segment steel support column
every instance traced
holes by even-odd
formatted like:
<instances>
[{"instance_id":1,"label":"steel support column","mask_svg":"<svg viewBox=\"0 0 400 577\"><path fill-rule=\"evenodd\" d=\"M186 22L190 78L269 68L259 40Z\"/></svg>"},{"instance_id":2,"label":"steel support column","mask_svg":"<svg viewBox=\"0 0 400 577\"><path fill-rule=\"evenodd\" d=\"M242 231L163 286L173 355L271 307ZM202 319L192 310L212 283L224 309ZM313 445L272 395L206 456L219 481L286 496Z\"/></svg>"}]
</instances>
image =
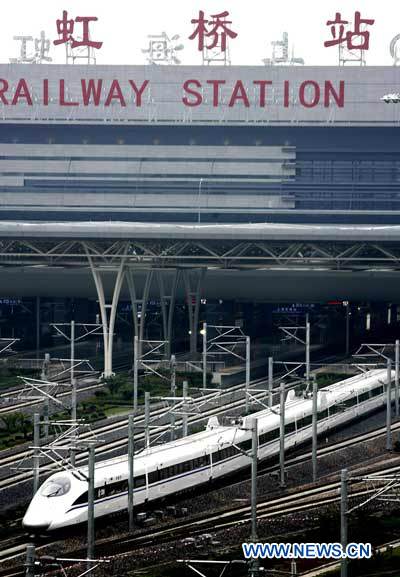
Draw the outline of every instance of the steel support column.
<instances>
[{"instance_id":1,"label":"steel support column","mask_svg":"<svg viewBox=\"0 0 400 577\"><path fill-rule=\"evenodd\" d=\"M248 414L249 408L249 391L248 393L250 386L250 353L251 355L250 346L250 337L246 335L246 348L245 371L245 410L246 414Z\"/></svg>"},{"instance_id":2,"label":"steel support column","mask_svg":"<svg viewBox=\"0 0 400 577\"><path fill-rule=\"evenodd\" d=\"M279 443L280 451L279 455L280 469L280 485L283 489L286 485L285 474L285 387L284 383L280 383L280 436Z\"/></svg>"},{"instance_id":3,"label":"steel support column","mask_svg":"<svg viewBox=\"0 0 400 577\"><path fill-rule=\"evenodd\" d=\"M141 298L138 297L138 293L132 269L129 269L126 276L129 293L131 302L134 327L134 333L138 338L139 350L139 356L141 356L142 350L142 342L144 339L144 334L147 312L147 307L154 274L154 269L147 270ZM141 305L140 318L139 315L138 305Z\"/></svg>"},{"instance_id":4,"label":"steel support column","mask_svg":"<svg viewBox=\"0 0 400 577\"><path fill-rule=\"evenodd\" d=\"M39 487L40 463L40 447L39 449L40 441L40 414L36 413L34 414L33 435L33 442L34 446L33 457L33 495L35 495Z\"/></svg>"},{"instance_id":5,"label":"steel support column","mask_svg":"<svg viewBox=\"0 0 400 577\"><path fill-rule=\"evenodd\" d=\"M273 357L269 357L268 360L268 407L272 408L273 402Z\"/></svg>"},{"instance_id":6,"label":"steel support column","mask_svg":"<svg viewBox=\"0 0 400 577\"><path fill-rule=\"evenodd\" d=\"M128 421L128 467L129 471L128 480L128 507L129 529L130 532L133 532L134 528L134 414L130 414Z\"/></svg>"},{"instance_id":7,"label":"steel support column","mask_svg":"<svg viewBox=\"0 0 400 577\"><path fill-rule=\"evenodd\" d=\"M397 419L399 416L399 386L400 352L400 341L396 339L395 346L395 415Z\"/></svg>"},{"instance_id":8,"label":"steel support column","mask_svg":"<svg viewBox=\"0 0 400 577\"><path fill-rule=\"evenodd\" d=\"M36 573L35 568L36 552L35 545L33 544L28 544L26 548L25 577L35 577Z\"/></svg>"},{"instance_id":9,"label":"steel support column","mask_svg":"<svg viewBox=\"0 0 400 577\"><path fill-rule=\"evenodd\" d=\"M107 378L113 375L112 366L113 342L116 315L119 298L125 274L126 253L121 259L117 270L117 274L114 286L112 301L111 305L106 304L103 281L100 270L96 268L93 259L85 245L86 252L97 293L100 310L101 320L103 327L104 357L104 369L103 376ZM110 313L109 318L107 312L110 307ZM128 247L125 247L125 254L126 252Z\"/></svg>"},{"instance_id":10,"label":"steel support column","mask_svg":"<svg viewBox=\"0 0 400 577\"><path fill-rule=\"evenodd\" d=\"M189 328L190 342L190 354L195 355L197 351L199 311L200 307L201 291L204 279L207 270L203 268L198 271L196 270L198 277L195 283L195 290L192 289L192 285L190 277L190 273L191 271L183 270L183 273L188 311Z\"/></svg>"},{"instance_id":11,"label":"steel support column","mask_svg":"<svg viewBox=\"0 0 400 577\"><path fill-rule=\"evenodd\" d=\"M317 481L318 474L317 465L317 437L318 415L318 387L316 377L313 381L312 398L312 470L313 482Z\"/></svg>"},{"instance_id":12,"label":"steel support column","mask_svg":"<svg viewBox=\"0 0 400 577\"><path fill-rule=\"evenodd\" d=\"M170 392L171 390L171 397L174 399L173 402L175 405L176 389L176 359L175 355L171 355L170 365L171 367L171 379L170 383L171 387ZM170 441L173 441L175 438L175 415L172 409L170 412Z\"/></svg>"},{"instance_id":13,"label":"steel support column","mask_svg":"<svg viewBox=\"0 0 400 577\"><path fill-rule=\"evenodd\" d=\"M257 543L258 539L257 524L257 477L258 455L258 422L257 418L251 418L250 421L251 425L252 437L251 462L251 534L250 538L252 543ZM254 558L251 562L249 574L253 577L258 577L259 573L259 560Z\"/></svg>"},{"instance_id":14,"label":"steel support column","mask_svg":"<svg viewBox=\"0 0 400 577\"><path fill-rule=\"evenodd\" d=\"M340 490L341 504L340 516L341 520L341 540L342 550L345 551L347 546L348 536L348 472L346 468L341 471L341 486ZM347 569L348 563L346 558L341 559L341 577L347 577Z\"/></svg>"},{"instance_id":15,"label":"steel support column","mask_svg":"<svg viewBox=\"0 0 400 577\"><path fill-rule=\"evenodd\" d=\"M307 314L306 329L306 337L305 341L306 347L306 377L307 389L309 388L310 380L310 344L311 346L310 337L310 323L308 320L308 316Z\"/></svg>"},{"instance_id":16,"label":"steel support column","mask_svg":"<svg viewBox=\"0 0 400 577\"><path fill-rule=\"evenodd\" d=\"M89 446L88 469L88 514L87 537L87 570L91 569L91 562L88 560L94 559L95 538L94 517L95 486L95 446Z\"/></svg>"},{"instance_id":17,"label":"steel support column","mask_svg":"<svg viewBox=\"0 0 400 577\"><path fill-rule=\"evenodd\" d=\"M391 361L392 360L388 359L387 364L387 372L386 395L386 449L391 452L393 447L392 434L392 388L391 383L392 379L391 370Z\"/></svg>"},{"instance_id":18,"label":"steel support column","mask_svg":"<svg viewBox=\"0 0 400 577\"><path fill-rule=\"evenodd\" d=\"M207 385L207 323L203 323L202 334L202 379L203 389L206 389Z\"/></svg>"},{"instance_id":19,"label":"steel support column","mask_svg":"<svg viewBox=\"0 0 400 577\"><path fill-rule=\"evenodd\" d=\"M170 359L172 348L172 338L173 320L175 309L176 294L179 278L179 270L175 269L172 280L169 294L166 294L164 277L163 276L163 271L158 271L157 275L159 287L160 295L161 309L163 321L163 338L166 342L165 351L165 358Z\"/></svg>"},{"instance_id":20,"label":"steel support column","mask_svg":"<svg viewBox=\"0 0 400 577\"><path fill-rule=\"evenodd\" d=\"M182 409L183 409L182 416L182 437L186 437L188 434L188 421L187 406L187 402L186 400L188 396L188 382L184 380L183 385L182 394L183 398L183 402Z\"/></svg>"},{"instance_id":21,"label":"steel support column","mask_svg":"<svg viewBox=\"0 0 400 577\"><path fill-rule=\"evenodd\" d=\"M168 344L167 345L170 355L172 351L173 325L173 320L175 311L176 295L180 277L180 272L178 268L175 271L171 289L171 294L170 298L168 318L167 335L166 340Z\"/></svg>"}]
</instances>

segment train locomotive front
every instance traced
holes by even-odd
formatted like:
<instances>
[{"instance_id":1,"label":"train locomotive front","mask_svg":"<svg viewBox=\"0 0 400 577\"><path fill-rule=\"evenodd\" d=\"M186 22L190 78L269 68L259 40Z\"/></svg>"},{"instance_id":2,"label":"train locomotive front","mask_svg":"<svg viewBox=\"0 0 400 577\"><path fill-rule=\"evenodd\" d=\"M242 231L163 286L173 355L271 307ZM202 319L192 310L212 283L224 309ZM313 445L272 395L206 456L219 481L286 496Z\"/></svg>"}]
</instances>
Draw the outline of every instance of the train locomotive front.
<instances>
[{"instance_id":1,"label":"train locomotive front","mask_svg":"<svg viewBox=\"0 0 400 577\"><path fill-rule=\"evenodd\" d=\"M22 523L24 528L33 533L37 533L51 531L76 524L87 520L87 513L82 513L82 511L71 510L74 503L83 495L87 492L87 480L76 473L64 471L51 475L43 484L35 494L26 512Z\"/></svg>"}]
</instances>

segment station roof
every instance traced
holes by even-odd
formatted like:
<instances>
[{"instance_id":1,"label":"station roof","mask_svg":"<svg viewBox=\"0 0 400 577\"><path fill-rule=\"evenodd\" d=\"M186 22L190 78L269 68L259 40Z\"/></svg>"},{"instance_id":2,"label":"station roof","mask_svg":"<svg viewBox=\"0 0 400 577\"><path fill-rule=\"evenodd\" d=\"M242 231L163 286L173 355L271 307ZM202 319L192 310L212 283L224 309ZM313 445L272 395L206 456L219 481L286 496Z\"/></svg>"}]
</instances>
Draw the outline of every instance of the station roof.
<instances>
[{"instance_id":1,"label":"station roof","mask_svg":"<svg viewBox=\"0 0 400 577\"><path fill-rule=\"evenodd\" d=\"M148 239L235 240L264 241L347 241L368 242L379 241L400 242L400 225L358 225L336 224L293 224L261 223L239 224L186 224L111 222L45 222L23 221L0 221L0 238L24 239L28 238L99 239Z\"/></svg>"},{"instance_id":2,"label":"station roof","mask_svg":"<svg viewBox=\"0 0 400 577\"><path fill-rule=\"evenodd\" d=\"M105 293L111 299L114 288L115 272L122 258L133 271L139 290L143 290L148 269L163 270L164 280L170 284L174 270L186 268L193 272L206 269L202 294L205 298L252 300L276 302L321 302L329 300L374 301L400 302L400 225L280 224L259 223L249 224L193 224L106 222L58 222L0 221L0 263L2 283L2 295L57 297L71 296L96 299L96 292L89 266L89 255L95 267L102 271ZM125 282L120 299L129 299L129 294ZM181 282L178 288L178 298L186 298ZM150 295L157 298L157 291Z\"/></svg>"}]
</instances>

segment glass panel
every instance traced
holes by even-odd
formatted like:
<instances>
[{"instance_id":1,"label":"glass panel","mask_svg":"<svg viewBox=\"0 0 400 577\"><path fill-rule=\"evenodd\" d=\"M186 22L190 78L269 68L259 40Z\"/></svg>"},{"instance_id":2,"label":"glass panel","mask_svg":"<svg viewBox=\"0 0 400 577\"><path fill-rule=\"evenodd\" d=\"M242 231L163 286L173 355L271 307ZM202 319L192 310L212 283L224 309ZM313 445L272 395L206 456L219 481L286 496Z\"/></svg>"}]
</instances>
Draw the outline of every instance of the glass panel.
<instances>
[{"instance_id":1,"label":"glass panel","mask_svg":"<svg viewBox=\"0 0 400 577\"><path fill-rule=\"evenodd\" d=\"M49 498L52 497L56 497L64 495L69 491L71 487L71 483L68 477L61 477L50 480L44 484L40 491L41 495Z\"/></svg>"}]
</instances>

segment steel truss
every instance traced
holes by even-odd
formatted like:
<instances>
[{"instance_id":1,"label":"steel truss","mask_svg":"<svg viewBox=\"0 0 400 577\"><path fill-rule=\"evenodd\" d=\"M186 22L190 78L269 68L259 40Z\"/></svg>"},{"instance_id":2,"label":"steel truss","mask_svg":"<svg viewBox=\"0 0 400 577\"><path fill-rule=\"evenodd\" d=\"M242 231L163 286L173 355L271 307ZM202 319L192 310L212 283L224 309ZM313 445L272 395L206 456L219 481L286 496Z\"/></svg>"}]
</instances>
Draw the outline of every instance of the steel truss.
<instances>
[{"instance_id":1,"label":"steel truss","mask_svg":"<svg viewBox=\"0 0 400 577\"><path fill-rule=\"evenodd\" d=\"M0 354L7 352L12 354L13 352L15 355L15 351L13 351L12 346L21 339L17 338L0 338Z\"/></svg>"},{"instance_id":2,"label":"steel truss","mask_svg":"<svg viewBox=\"0 0 400 577\"><path fill-rule=\"evenodd\" d=\"M62 392L71 387L69 383L57 383L59 382L32 378L22 376L24 377L19 377L23 383L23 388L18 390L15 396L10 395L10 399L17 401L38 401L42 402L47 401L55 404L64 409L68 409L67 405L58 399L57 395Z\"/></svg>"},{"instance_id":3,"label":"steel truss","mask_svg":"<svg viewBox=\"0 0 400 577\"><path fill-rule=\"evenodd\" d=\"M75 470L75 465L71 463L70 454L74 452L86 450L89 446L97 444L101 442L91 427L91 425L81 421L61 420L63 421L49 421L48 424L54 436L52 440L46 444L35 444L30 447L34 451L33 458L37 457L46 459L52 464L57 466L57 470ZM26 460L31 459L24 457L22 461L17 466L14 470L32 470L32 466L25 466ZM42 472L55 470L48 465L39 468ZM78 473L87 480L83 472ZM84 433L86 438L81 438Z\"/></svg>"},{"instance_id":4,"label":"steel truss","mask_svg":"<svg viewBox=\"0 0 400 577\"><path fill-rule=\"evenodd\" d=\"M250 337L244 334L240 327L234 326L208 325L207 323L203 323L202 333L203 337L203 351L202 355L203 373L203 389L206 389L207 358L215 356L230 356L244 363L245 367L245 391L246 413L248 413L249 405L249 398L248 394L250 385Z\"/></svg>"},{"instance_id":5,"label":"steel truss","mask_svg":"<svg viewBox=\"0 0 400 577\"><path fill-rule=\"evenodd\" d=\"M395 343L362 343L359 348L353 356L356 360L358 358L365 359L363 358L375 360L378 364L380 359L383 359L383 361L391 365L394 360L395 374L395 415L397 419L400 415L400 392L399 388L400 374L400 341L396 339ZM356 367L362 372L366 372L367 371L360 365Z\"/></svg>"},{"instance_id":6,"label":"steel truss","mask_svg":"<svg viewBox=\"0 0 400 577\"><path fill-rule=\"evenodd\" d=\"M143 341L146 305L154 274L158 281L161 303L164 340L171 342L174 305L180 269L185 287L189 320L190 347L193 358L197 349L198 324L201 289L207 269L287 269L292 267L298 270L360 271L383 268L392 271L400 271L400 241L324 241L262 240L218 239L164 238L120 240L108 239L44 239L25 237L0 240L0 265L6 268L33 266L70 268L90 270L96 289L99 304L104 346L104 377L113 376L112 362L113 342L118 303L123 283L127 281L132 304L133 318L137 336ZM147 274L142 297L137 294L133 273L141 270ZM107 302L107 297L104 286L104 273L113 273L114 277L111 302ZM161 277L163 271L175 271L169 287L165 285L168 275ZM171 353L169 344L164 356L168 359Z\"/></svg>"},{"instance_id":7,"label":"steel truss","mask_svg":"<svg viewBox=\"0 0 400 577\"><path fill-rule=\"evenodd\" d=\"M371 494L365 500L347 511L348 515L357 510L365 506L369 503L375 500L390 502L400 503L400 475L388 475L376 473L374 474L362 477L350 477L349 482L359 482L367 485L367 487L372 487L366 492Z\"/></svg>"},{"instance_id":8,"label":"steel truss","mask_svg":"<svg viewBox=\"0 0 400 577\"><path fill-rule=\"evenodd\" d=\"M30 448L34 453L25 455L15 468L15 471L32 471L33 475L33 496L37 492L39 485L40 474L44 472L53 472L55 467L57 471L62 470L70 471L75 470L83 480L87 480L87 476L83 473L75 468L75 457L78 450L86 450L102 441L97 436L90 425L81 420L63 420L53 421L46 419L41 422L39 414L34 413L33 445ZM43 442L41 442L40 427L43 426L45 430ZM41 466L41 461L46 462L45 466ZM51 439L49 442L49 428L51 433Z\"/></svg>"},{"instance_id":9,"label":"steel truss","mask_svg":"<svg viewBox=\"0 0 400 577\"><path fill-rule=\"evenodd\" d=\"M293 265L306 268L323 266L333 270L362 270L384 266L394 270L400 270L400 243L391 241L385 242L314 241L252 241L216 239L196 240L191 239L117 240L92 240L4 239L0 241L0 261L3 266L16 266L31 265L40 263L55 266L73 266L88 267L89 257L95 266L117 269L123 258L126 264L141 268L157 267L161 268L215 266L228 269L240 266L244 268L287 266Z\"/></svg>"}]
</instances>

